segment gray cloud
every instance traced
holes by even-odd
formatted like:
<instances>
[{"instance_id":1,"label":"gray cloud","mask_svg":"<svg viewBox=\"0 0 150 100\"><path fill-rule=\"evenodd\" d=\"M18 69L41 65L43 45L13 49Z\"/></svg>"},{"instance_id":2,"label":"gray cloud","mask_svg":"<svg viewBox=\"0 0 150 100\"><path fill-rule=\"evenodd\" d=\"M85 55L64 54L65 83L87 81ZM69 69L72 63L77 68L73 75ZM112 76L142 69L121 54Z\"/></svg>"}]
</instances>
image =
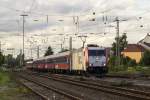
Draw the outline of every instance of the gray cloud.
<instances>
[{"instance_id":1,"label":"gray cloud","mask_svg":"<svg viewBox=\"0 0 150 100\"><path fill-rule=\"evenodd\" d=\"M116 26L115 22L113 22L116 16L119 16L120 19L131 19L126 22L127 23L121 22L120 23L120 32L122 32L126 31L129 38L128 37L129 42L137 42L139 38L140 38L145 35L145 33L149 32L148 28L148 24L145 24L150 21L149 16L149 14L141 14L143 13L149 9L148 5L150 2L149 0L145 0L145 2L141 2L140 0L105 0L71 0L73 1L67 0L1 0L0 3L0 37L4 42L7 38L9 43L9 47L13 46L19 50L21 46L21 42L19 47L17 47L16 43L17 39L21 39L22 38L17 36L21 36L22 32L22 19L21 14L28 14L28 17L25 18L26 20L25 26L26 38L33 35L37 34L46 33L43 36L48 35L49 40L46 46L50 44L54 44L55 45L52 41L56 38L61 36L51 36L50 38L50 34L54 34L65 33L74 34L75 32L75 26L73 23L73 18L70 16L77 15L78 15L80 20L79 19L80 27L80 32L87 33L95 32L100 33L107 32L108 34L102 38L97 39L96 35L91 38L87 39L90 40L87 42L99 43L103 42L107 42L106 46L110 45L113 39L109 37L115 37L115 29L114 27L110 28L106 27L107 26L110 25ZM101 19L105 16L109 17L108 18L107 22L108 21L106 26L104 24L103 20ZM141 29L137 27L141 24L143 24L145 28ZM142 15L143 20L138 21L137 18ZM93 18L97 19L96 20L95 22L90 22L89 20ZM38 36L40 37L35 39L42 41L41 40L42 36ZM39 21L34 23L33 19L38 19ZM46 15L49 15L48 20L48 25L47 23L47 19ZM74 44L80 44L80 40L76 40L79 42ZM97 14L93 15L92 16L92 12L94 12ZM65 21L60 22L59 19L63 20ZM133 39L133 36L136 36L136 39ZM135 29L139 29L139 31L135 31ZM59 47L60 48L57 44L55 48ZM108 42L107 39L111 39ZM62 39L57 38L60 40ZM45 46L44 43L43 46ZM13 38L11 37L14 36Z\"/></svg>"}]
</instances>

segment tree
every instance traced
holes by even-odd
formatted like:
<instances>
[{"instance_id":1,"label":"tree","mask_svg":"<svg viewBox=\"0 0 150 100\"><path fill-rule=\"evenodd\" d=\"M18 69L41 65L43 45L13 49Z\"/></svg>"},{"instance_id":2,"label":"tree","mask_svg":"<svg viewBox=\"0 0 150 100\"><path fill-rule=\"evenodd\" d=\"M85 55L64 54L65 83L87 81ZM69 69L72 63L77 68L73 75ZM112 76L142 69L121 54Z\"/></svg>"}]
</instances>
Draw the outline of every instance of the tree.
<instances>
[{"instance_id":1,"label":"tree","mask_svg":"<svg viewBox=\"0 0 150 100\"><path fill-rule=\"evenodd\" d=\"M3 63L4 65L4 54L3 56L2 52L0 52L0 67Z\"/></svg>"},{"instance_id":2,"label":"tree","mask_svg":"<svg viewBox=\"0 0 150 100\"><path fill-rule=\"evenodd\" d=\"M17 54L16 61L16 65L19 67L21 67L22 63L23 54L19 54L18 56Z\"/></svg>"},{"instance_id":3,"label":"tree","mask_svg":"<svg viewBox=\"0 0 150 100\"><path fill-rule=\"evenodd\" d=\"M6 57L5 55L5 64L7 64L9 68L10 67L15 67L16 66L16 62L15 58L12 58L14 57L10 54L9 53Z\"/></svg>"},{"instance_id":4,"label":"tree","mask_svg":"<svg viewBox=\"0 0 150 100\"><path fill-rule=\"evenodd\" d=\"M116 56L110 56L110 58L108 62L109 66L112 66L110 67L115 66Z\"/></svg>"},{"instance_id":5,"label":"tree","mask_svg":"<svg viewBox=\"0 0 150 100\"><path fill-rule=\"evenodd\" d=\"M53 51L51 47L52 46L49 46L44 55L44 56L53 55L54 52Z\"/></svg>"},{"instance_id":6,"label":"tree","mask_svg":"<svg viewBox=\"0 0 150 100\"><path fill-rule=\"evenodd\" d=\"M141 57L140 64L142 65L149 66L150 64L150 51L145 51L142 58Z\"/></svg>"},{"instance_id":7,"label":"tree","mask_svg":"<svg viewBox=\"0 0 150 100\"><path fill-rule=\"evenodd\" d=\"M122 52L123 51L126 46L127 48L128 41L127 43L127 38L126 33L122 33L124 34L119 38L119 42L120 52ZM116 55L116 42L117 41L113 42L112 47L113 53L114 51L114 55ZM117 40L117 38L114 39Z\"/></svg>"}]
</instances>

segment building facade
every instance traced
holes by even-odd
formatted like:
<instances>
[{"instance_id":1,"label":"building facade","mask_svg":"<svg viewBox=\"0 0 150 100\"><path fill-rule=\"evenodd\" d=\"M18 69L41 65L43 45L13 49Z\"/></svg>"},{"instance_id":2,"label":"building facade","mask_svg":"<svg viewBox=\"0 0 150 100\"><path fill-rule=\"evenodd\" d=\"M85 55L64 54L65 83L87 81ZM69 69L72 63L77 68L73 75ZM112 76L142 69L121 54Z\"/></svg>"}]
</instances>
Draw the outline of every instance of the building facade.
<instances>
[{"instance_id":1,"label":"building facade","mask_svg":"<svg viewBox=\"0 0 150 100\"><path fill-rule=\"evenodd\" d=\"M141 59L145 49L141 46L137 44L128 44L127 47L128 48L126 48L121 52L123 56L128 57L132 59L135 59L137 64L138 63L139 63Z\"/></svg>"}]
</instances>

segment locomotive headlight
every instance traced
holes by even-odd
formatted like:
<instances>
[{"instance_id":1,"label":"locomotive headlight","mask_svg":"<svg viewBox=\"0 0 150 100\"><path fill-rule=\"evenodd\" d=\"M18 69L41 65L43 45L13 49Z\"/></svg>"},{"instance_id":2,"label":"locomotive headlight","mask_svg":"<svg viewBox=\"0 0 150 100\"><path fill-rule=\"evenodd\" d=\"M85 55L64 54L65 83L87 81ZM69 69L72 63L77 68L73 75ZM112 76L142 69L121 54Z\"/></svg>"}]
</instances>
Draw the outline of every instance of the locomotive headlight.
<instances>
[{"instance_id":1,"label":"locomotive headlight","mask_svg":"<svg viewBox=\"0 0 150 100\"><path fill-rule=\"evenodd\" d=\"M99 60L98 56L97 58L96 56L96 60Z\"/></svg>"},{"instance_id":2,"label":"locomotive headlight","mask_svg":"<svg viewBox=\"0 0 150 100\"><path fill-rule=\"evenodd\" d=\"M89 66L93 66L93 64L89 64Z\"/></svg>"},{"instance_id":3,"label":"locomotive headlight","mask_svg":"<svg viewBox=\"0 0 150 100\"><path fill-rule=\"evenodd\" d=\"M105 66L107 64L104 63L103 65Z\"/></svg>"}]
</instances>

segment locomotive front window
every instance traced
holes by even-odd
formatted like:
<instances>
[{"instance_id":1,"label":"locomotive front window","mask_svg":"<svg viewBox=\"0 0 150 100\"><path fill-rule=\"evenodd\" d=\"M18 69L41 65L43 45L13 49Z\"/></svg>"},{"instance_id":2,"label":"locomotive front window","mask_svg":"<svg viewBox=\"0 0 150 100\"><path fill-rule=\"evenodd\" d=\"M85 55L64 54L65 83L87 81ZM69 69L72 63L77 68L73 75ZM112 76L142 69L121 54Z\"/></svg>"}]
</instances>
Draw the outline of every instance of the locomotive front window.
<instances>
[{"instance_id":1,"label":"locomotive front window","mask_svg":"<svg viewBox=\"0 0 150 100\"><path fill-rule=\"evenodd\" d=\"M104 56L105 54L105 50L88 50L89 57L90 56Z\"/></svg>"}]
</instances>

